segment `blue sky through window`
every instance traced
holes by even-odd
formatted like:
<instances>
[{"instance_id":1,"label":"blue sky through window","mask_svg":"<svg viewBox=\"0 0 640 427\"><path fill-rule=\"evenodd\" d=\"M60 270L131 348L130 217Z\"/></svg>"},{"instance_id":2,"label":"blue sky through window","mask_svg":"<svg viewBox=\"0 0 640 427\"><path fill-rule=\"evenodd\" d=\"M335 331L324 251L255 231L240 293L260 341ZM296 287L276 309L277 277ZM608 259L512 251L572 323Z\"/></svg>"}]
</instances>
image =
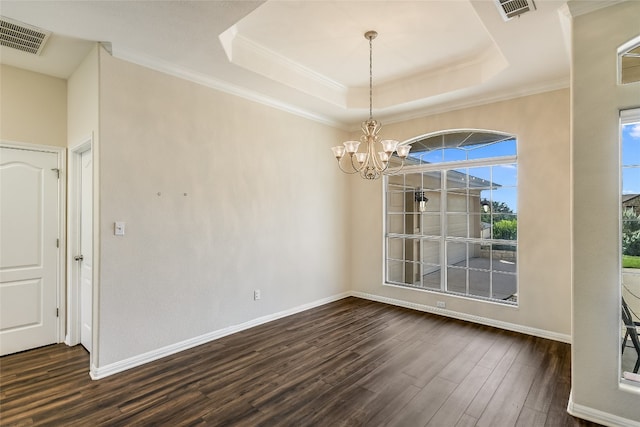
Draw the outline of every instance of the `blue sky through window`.
<instances>
[{"instance_id":1,"label":"blue sky through window","mask_svg":"<svg viewBox=\"0 0 640 427\"><path fill-rule=\"evenodd\" d=\"M622 140L622 194L640 194L640 123L630 123L622 126L621 138Z\"/></svg>"}]
</instances>

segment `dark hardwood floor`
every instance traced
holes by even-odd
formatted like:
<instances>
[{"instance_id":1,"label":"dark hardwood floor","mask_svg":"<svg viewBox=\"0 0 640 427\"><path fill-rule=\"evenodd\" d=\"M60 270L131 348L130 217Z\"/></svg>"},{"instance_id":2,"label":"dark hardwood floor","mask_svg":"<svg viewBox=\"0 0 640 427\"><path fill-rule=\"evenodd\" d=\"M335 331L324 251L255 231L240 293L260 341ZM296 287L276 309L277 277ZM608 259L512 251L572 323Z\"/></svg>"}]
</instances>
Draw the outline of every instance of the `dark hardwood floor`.
<instances>
[{"instance_id":1,"label":"dark hardwood floor","mask_svg":"<svg viewBox=\"0 0 640 427\"><path fill-rule=\"evenodd\" d=\"M80 346L70 348L60 344L0 358L0 424L4 426L50 425L54 426L139 425L168 426L192 425L263 426L587 426L597 425L568 416L566 409L570 388L570 345L355 298L349 298L259 326L98 381L92 381L88 376L89 354Z\"/></svg>"}]
</instances>

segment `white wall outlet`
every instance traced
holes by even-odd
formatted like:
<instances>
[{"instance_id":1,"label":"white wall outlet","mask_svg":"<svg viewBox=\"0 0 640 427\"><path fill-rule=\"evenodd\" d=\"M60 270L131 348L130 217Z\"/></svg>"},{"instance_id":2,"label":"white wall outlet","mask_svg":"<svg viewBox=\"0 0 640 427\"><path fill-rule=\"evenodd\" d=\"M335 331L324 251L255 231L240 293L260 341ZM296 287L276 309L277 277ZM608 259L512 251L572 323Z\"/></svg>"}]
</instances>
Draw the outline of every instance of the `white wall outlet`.
<instances>
[{"instance_id":1,"label":"white wall outlet","mask_svg":"<svg viewBox=\"0 0 640 427\"><path fill-rule=\"evenodd\" d=\"M440 308L446 308L446 303L443 301L437 301L436 304L437 307Z\"/></svg>"},{"instance_id":2,"label":"white wall outlet","mask_svg":"<svg viewBox=\"0 0 640 427\"><path fill-rule=\"evenodd\" d=\"M116 221L114 224L114 235L119 236L124 236L125 234L125 222L120 221Z\"/></svg>"},{"instance_id":3,"label":"white wall outlet","mask_svg":"<svg viewBox=\"0 0 640 427\"><path fill-rule=\"evenodd\" d=\"M260 300L261 298L261 291L259 289L255 289L253 294L254 300Z\"/></svg>"}]
</instances>

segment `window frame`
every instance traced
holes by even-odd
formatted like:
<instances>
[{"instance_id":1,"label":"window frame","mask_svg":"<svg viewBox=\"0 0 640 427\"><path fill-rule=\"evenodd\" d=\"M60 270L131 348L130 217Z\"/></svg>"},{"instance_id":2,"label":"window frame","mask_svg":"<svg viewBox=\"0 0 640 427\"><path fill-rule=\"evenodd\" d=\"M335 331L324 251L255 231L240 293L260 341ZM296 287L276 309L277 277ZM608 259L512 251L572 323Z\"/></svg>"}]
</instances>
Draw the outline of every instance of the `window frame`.
<instances>
[{"instance_id":1,"label":"window frame","mask_svg":"<svg viewBox=\"0 0 640 427\"><path fill-rule=\"evenodd\" d=\"M519 307L519 300L513 301L471 294L469 290L469 272L475 270L467 265L464 269L466 276L464 293L447 290L448 263L447 248L450 243L463 242L467 244L490 245L503 244L515 246L516 250L516 264L514 273L504 273L514 276L516 285L515 293L518 294L519 285L518 250L518 239L512 240L495 239L491 237L487 239L479 237L462 237L448 236L447 226L448 222L447 195L447 172L459 169L466 169L507 165L514 165L518 168L517 137L503 132L491 131L497 135L509 136L515 140L516 146L516 154L512 155L487 158L433 163L423 163L390 170L390 175L407 175L413 173L425 174L431 172L440 172L440 207L436 214L440 216L440 233L437 237L405 233L390 233L389 228L390 214L388 202L390 176L385 176L382 187L383 193L383 285L428 292L478 301L500 304L502 306ZM421 246L423 241L439 241L439 258L440 284L439 288L432 288L424 286L414 286L410 284L389 280L389 262L395 259L390 257L389 241L394 238L418 240ZM466 132L470 129L457 129L434 133L409 140L408 144L421 139L448 133ZM489 295L493 296L493 277L489 278ZM496 272L503 273L492 266L487 270L491 276ZM471 213L467 205L466 218L468 226ZM406 263L406 255L404 247L402 253L402 260L395 260ZM419 266L421 275L425 263L422 259ZM519 197L516 198L516 216L518 213ZM516 179L515 189L517 196L519 185ZM407 212L405 207L401 216L405 218ZM470 260L468 248L465 259ZM476 270L482 272L486 270Z\"/></svg>"}]
</instances>

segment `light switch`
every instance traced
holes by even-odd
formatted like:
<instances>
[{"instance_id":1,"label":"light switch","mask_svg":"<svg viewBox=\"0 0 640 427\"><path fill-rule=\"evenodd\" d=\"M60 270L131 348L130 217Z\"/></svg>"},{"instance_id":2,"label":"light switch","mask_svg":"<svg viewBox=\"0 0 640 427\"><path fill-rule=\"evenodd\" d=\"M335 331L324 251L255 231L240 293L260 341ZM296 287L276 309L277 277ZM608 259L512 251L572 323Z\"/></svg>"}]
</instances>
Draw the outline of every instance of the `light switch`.
<instances>
[{"instance_id":1,"label":"light switch","mask_svg":"<svg viewBox=\"0 0 640 427\"><path fill-rule=\"evenodd\" d=\"M117 221L116 221L114 225L114 234L117 236L124 236L125 234L125 222Z\"/></svg>"}]
</instances>

